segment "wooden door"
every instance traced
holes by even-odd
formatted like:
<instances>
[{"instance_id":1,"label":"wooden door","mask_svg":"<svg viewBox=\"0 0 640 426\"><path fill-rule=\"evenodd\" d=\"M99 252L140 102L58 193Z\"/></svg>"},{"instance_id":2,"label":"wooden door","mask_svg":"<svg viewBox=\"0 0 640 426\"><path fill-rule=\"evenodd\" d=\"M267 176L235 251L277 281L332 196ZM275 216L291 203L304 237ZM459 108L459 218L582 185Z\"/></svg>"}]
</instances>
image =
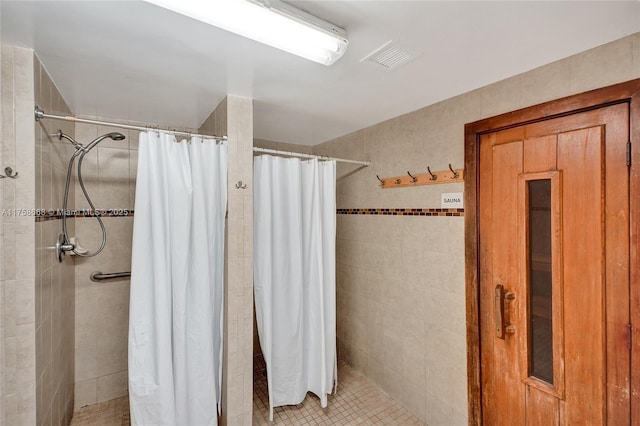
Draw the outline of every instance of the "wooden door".
<instances>
[{"instance_id":1,"label":"wooden door","mask_svg":"<svg viewBox=\"0 0 640 426\"><path fill-rule=\"evenodd\" d=\"M485 134L479 137L479 195L478 200L480 361L482 418L484 425L630 425L629 170L627 166L627 143L629 139L629 106L625 103Z\"/></svg>"}]
</instances>

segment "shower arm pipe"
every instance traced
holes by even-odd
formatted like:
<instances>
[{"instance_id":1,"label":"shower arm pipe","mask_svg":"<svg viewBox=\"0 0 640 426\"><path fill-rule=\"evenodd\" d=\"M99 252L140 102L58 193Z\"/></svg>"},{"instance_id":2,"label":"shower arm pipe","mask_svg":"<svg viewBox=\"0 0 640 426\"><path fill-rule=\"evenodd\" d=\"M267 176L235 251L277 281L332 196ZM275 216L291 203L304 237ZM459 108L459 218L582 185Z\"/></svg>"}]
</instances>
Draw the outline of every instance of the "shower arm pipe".
<instances>
[{"instance_id":1,"label":"shower arm pipe","mask_svg":"<svg viewBox=\"0 0 640 426\"><path fill-rule=\"evenodd\" d=\"M164 130L154 127L133 125L121 123L87 119L70 116L63 116L48 114L37 106L35 106L34 115L35 113L35 120L38 121L43 118L81 123L98 125L142 131L158 131L175 135L191 137L191 136L200 137L204 139L214 139L217 141L223 141L227 140L227 136L214 136L180 131L172 130Z\"/></svg>"},{"instance_id":2,"label":"shower arm pipe","mask_svg":"<svg viewBox=\"0 0 640 426\"><path fill-rule=\"evenodd\" d=\"M366 167L370 165L370 161L362 161L346 159L330 157L326 156L309 154L287 151L284 151L264 148L254 147L252 151L256 152L270 154L290 156L294 157L315 159L332 161L362 165L362 166Z\"/></svg>"}]
</instances>

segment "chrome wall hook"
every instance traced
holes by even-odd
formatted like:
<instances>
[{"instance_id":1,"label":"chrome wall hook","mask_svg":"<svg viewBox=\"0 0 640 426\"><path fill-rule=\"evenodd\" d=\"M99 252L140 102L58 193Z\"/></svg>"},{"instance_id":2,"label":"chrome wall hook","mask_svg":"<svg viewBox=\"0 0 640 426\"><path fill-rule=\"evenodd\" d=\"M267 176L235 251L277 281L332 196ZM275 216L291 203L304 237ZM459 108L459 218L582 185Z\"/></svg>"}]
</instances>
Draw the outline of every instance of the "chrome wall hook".
<instances>
[{"instance_id":1,"label":"chrome wall hook","mask_svg":"<svg viewBox=\"0 0 640 426\"><path fill-rule=\"evenodd\" d=\"M376 175L377 180L378 179L381 184L381 186L384 186L386 182L379 177L379 175Z\"/></svg>"},{"instance_id":2,"label":"chrome wall hook","mask_svg":"<svg viewBox=\"0 0 640 426\"><path fill-rule=\"evenodd\" d=\"M452 173L452 175L451 179L457 179L459 177L459 173L453 169L451 163L448 164L449 169Z\"/></svg>"},{"instance_id":3,"label":"chrome wall hook","mask_svg":"<svg viewBox=\"0 0 640 426\"><path fill-rule=\"evenodd\" d=\"M16 179L19 173L17 172L14 173L14 170L10 167L5 167L4 170L5 175L0 175L0 179L7 178Z\"/></svg>"},{"instance_id":4,"label":"chrome wall hook","mask_svg":"<svg viewBox=\"0 0 640 426\"><path fill-rule=\"evenodd\" d=\"M408 176L412 178L411 182L414 183L416 183L418 179L418 178L412 175L411 174L408 170L407 172Z\"/></svg>"},{"instance_id":5,"label":"chrome wall hook","mask_svg":"<svg viewBox=\"0 0 640 426\"><path fill-rule=\"evenodd\" d=\"M243 182L242 181L238 181L235 186L238 189L247 189L247 184L243 184Z\"/></svg>"},{"instance_id":6,"label":"chrome wall hook","mask_svg":"<svg viewBox=\"0 0 640 426\"><path fill-rule=\"evenodd\" d=\"M428 179L432 181L438 180L437 179L438 176L433 174L430 169L429 165L427 168L428 172L431 177Z\"/></svg>"}]
</instances>

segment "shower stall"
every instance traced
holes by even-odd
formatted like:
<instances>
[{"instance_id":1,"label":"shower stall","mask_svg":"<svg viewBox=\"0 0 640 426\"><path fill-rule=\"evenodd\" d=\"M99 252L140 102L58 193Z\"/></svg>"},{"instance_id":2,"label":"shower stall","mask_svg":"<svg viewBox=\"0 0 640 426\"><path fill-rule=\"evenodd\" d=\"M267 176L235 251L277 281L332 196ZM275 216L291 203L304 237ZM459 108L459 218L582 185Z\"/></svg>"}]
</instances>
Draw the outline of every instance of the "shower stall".
<instances>
[{"instance_id":1,"label":"shower stall","mask_svg":"<svg viewBox=\"0 0 640 426\"><path fill-rule=\"evenodd\" d=\"M18 173L16 179L3 179L1 192L17 194L4 208L33 207L38 216L2 217L3 296L0 312L4 334L2 349L6 359L16 360L1 367L0 390L6 402L0 414L6 424L53 422L68 425L74 409L127 395L127 333L129 306L129 281L127 276L96 282L90 280L110 273L130 270L138 144L138 130L117 128L102 124L41 120L34 123L34 104L55 115L73 116L33 50L3 46L2 64L15 63L15 76L2 75L2 86L31 88L24 93L13 93L3 88L3 101L16 105L13 124L18 133L2 140L3 163ZM227 97L203 124L198 133L224 134L232 130L234 149L229 156L228 252L224 261L229 299L225 302L225 335L230 342L223 356L223 370L228 378L223 385L222 417L231 420L251 416L252 393L244 394L245 382L251 378L252 317L242 313L252 311L250 271L251 247L250 226L244 224L246 205L250 205L251 188L236 189L237 181L251 182L252 112L251 99ZM66 257L59 263L55 248L56 240ZM100 209L100 216L83 213ZM238 265L247 264L246 273ZM81 256L94 254L102 248L98 256Z\"/></svg>"}]
</instances>

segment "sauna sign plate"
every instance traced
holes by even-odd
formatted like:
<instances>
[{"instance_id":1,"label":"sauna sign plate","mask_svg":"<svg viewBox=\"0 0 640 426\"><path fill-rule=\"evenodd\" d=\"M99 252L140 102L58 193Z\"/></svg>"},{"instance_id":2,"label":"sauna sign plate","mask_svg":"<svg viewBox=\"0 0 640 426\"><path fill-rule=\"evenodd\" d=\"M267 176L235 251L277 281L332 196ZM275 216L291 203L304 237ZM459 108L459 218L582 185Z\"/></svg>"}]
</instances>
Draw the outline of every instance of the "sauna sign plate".
<instances>
[{"instance_id":1,"label":"sauna sign plate","mask_svg":"<svg viewBox=\"0 0 640 426\"><path fill-rule=\"evenodd\" d=\"M456 192L454 193L441 193L441 208L464 208L463 201L463 192Z\"/></svg>"}]
</instances>

